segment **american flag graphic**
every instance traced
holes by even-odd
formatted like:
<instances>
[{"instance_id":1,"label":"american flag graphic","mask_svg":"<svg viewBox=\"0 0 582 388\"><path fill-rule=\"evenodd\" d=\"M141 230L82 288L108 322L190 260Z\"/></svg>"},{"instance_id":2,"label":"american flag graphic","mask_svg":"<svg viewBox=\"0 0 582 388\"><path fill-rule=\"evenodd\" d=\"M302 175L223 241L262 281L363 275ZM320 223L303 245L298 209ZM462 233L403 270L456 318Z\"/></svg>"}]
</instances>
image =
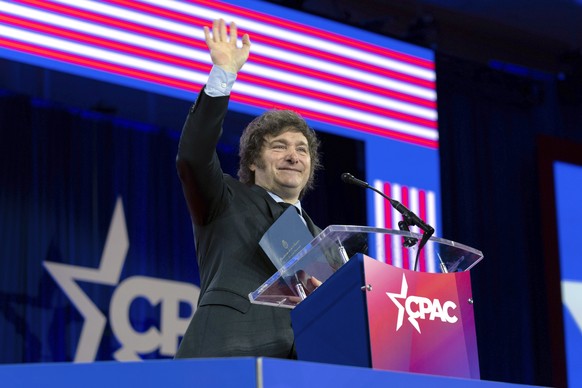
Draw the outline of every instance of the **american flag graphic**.
<instances>
[{"instance_id":1,"label":"american flag graphic","mask_svg":"<svg viewBox=\"0 0 582 388\"><path fill-rule=\"evenodd\" d=\"M438 141L434 61L410 54L256 11L250 2L249 8L224 2L203 0L180 1L158 0L129 1L125 0L14 0L0 2L0 52L16 52L54 63L63 63L96 72L105 73L167 88L196 93L205 82L211 63L204 41L202 26L211 24L211 20L217 18L236 21L241 33L249 33L252 40L252 54L235 86L232 101L260 108L291 108L307 118L351 130L380 136L436 149Z\"/></svg>"},{"instance_id":2,"label":"american flag graphic","mask_svg":"<svg viewBox=\"0 0 582 388\"><path fill-rule=\"evenodd\" d=\"M438 234L436 215L436 199L433 191L404 186L399 184L375 180L373 184L374 188L382 192L389 197L398 201L409 209L430 225L435 228L435 235ZM375 258L386 263L405 269L413 269L417 250L403 247L402 238L398 236L389 236L381 237L376 237L375 246ZM399 229L398 223L402 218L401 214L397 211L381 196L376 195L374 201L375 221L375 227L391 229ZM436 272L438 267L432 243L428 243L420 254L418 268L421 272ZM416 227L411 227L410 231L416 233L423 233Z\"/></svg>"}]
</instances>

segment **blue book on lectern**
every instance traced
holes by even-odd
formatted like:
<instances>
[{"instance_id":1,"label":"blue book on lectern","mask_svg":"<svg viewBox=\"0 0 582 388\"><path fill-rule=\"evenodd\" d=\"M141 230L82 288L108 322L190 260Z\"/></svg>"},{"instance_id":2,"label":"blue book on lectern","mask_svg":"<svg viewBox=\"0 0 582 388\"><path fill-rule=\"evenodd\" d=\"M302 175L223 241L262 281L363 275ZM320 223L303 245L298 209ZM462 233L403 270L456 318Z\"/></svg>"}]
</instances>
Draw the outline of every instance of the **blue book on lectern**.
<instances>
[{"instance_id":1,"label":"blue book on lectern","mask_svg":"<svg viewBox=\"0 0 582 388\"><path fill-rule=\"evenodd\" d=\"M295 207L290 206L273 224L262 237L259 243L264 251L273 263L277 269L282 268L288 260L305 247L313 238L311 233L298 213Z\"/></svg>"}]
</instances>

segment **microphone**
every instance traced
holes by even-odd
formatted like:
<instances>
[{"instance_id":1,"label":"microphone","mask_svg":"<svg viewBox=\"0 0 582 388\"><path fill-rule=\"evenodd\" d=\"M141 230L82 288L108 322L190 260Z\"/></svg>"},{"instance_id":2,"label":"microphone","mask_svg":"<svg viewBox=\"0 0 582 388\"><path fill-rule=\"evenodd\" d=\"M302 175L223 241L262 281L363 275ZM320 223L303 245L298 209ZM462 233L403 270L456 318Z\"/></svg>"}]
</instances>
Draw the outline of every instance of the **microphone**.
<instances>
[{"instance_id":1,"label":"microphone","mask_svg":"<svg viewBox=\"0 0 582 388\"><path fill-rule=\"evenodd\" d=\"M371 188L371 187L368 183L358 179L353 176L352 174L348 173L343 173L341 176L342 181L349 184L353 184L364 188Z\"/></svg>"},{"instance_id":2,"label":"microphone","mask_svg":"<svg viewBox=\"0 0 582 388\"><path fill-rule=\"evenodd\" d=\"M413 212L401 203L400 202L389 197L366 182L356 178L351 173L343 173L341 176L342 181L349 184L353 184L364 188L368 188L379 194L387 200L389 201L393 208L403 215L406 224L416 226L424 232L417 252L417 256L414 267L416 271L420 251L424 246L434 232L434 228L426 223Z\"/></svg>"}]
</instances>

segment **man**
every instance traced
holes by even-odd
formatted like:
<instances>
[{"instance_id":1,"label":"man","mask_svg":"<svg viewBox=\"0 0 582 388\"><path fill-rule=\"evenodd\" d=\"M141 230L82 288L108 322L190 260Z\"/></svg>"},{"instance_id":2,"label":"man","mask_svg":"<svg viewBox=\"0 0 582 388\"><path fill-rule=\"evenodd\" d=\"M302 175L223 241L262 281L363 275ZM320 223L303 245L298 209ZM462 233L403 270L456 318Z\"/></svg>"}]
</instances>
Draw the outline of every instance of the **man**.
<instances>
[{"instance_id":1,"label":"man","mask_svg":"<svg viewBox=\"0 0 582 388\"><path fill-rule=\"evenodd\" d=\"M177 168L193 224L201 284L201 290L198 307L177 352L176 358L240 356L294 357L293 337L289 310L251 304L247 297L277 270L259 246L259 240L285 209L278 202L295 205L301 213L300 200L312 183L315 169L319 167L318 142L315 134L300 116L290 111L269 111L253 120L241 135L239 181L223 173L215 150L222 130L222 125L228 106L229 94L237 74L248 58L251 44L247 33L242 38L242 47L237 47L237 26L231 22L229 34L224 20L214 20L212 30L204 28L206 44L209 48L213 66L207 84L200 93L186 120L181 136L177 158ZM305 223L314 235L321 232L303 211Z\"/></svg>"}]
</instances>

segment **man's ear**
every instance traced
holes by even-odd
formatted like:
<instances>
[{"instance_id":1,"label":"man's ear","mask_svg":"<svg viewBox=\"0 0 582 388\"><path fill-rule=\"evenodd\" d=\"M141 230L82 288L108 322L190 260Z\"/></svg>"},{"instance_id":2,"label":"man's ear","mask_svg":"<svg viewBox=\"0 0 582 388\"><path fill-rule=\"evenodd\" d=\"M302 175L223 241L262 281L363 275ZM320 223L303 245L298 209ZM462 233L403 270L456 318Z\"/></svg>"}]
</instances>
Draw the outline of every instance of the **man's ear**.
<instances>
[{"instance_id":1,"label":"man's ear","mask_svg":"<svg viewBox=\"0 0 582 388\"><path fill-rule=\"evenodd\" d=\"M253 172L255 172L257 167L256 168L256 164L254 163L253 163L249 165L249 170Z\"/></svg>"}]
</instances>

